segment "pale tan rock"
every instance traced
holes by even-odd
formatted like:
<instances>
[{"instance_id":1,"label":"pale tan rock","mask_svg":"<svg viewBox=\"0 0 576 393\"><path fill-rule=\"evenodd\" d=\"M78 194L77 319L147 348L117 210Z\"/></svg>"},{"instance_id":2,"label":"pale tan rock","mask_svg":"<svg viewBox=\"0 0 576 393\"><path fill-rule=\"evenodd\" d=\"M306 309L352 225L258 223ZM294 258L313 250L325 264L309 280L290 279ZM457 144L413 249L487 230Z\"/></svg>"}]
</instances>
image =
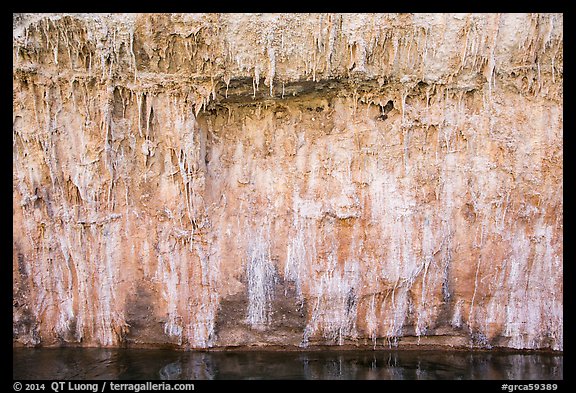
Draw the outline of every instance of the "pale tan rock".
<instances>
[{"instance_id":1,"label":"pale tan rock","mask_svg":"<svg viewBox=\"0 0 576 393\"><path fill-rule=\"evenodd\" d=\"M13 345L156 346L195 348L239 346L358 345L424 345L563 349L563 16L559 14L15 14L13 34Z\"/></svg>"}]
</instances>

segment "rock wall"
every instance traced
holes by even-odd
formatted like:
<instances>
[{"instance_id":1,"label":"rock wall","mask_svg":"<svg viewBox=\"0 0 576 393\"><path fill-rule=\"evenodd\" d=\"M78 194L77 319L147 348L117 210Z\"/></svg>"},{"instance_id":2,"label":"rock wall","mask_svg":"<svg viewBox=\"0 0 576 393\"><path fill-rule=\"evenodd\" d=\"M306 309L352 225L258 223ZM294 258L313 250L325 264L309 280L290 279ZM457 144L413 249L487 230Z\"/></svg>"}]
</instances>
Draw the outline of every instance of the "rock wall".
<instances>
[{"instance_id":1,"label":"rock wall","mask_svg":"<svg viewBox=\"0 0 576 393\"><path fill-rule=\"evenodd\" d=\"M352 345L372 347L422 345L477 348L563 349L563 18L561 14L13 14L13 344L31 346L173 346L181 348L260 346Z\"/></svg>"}]
</instances>

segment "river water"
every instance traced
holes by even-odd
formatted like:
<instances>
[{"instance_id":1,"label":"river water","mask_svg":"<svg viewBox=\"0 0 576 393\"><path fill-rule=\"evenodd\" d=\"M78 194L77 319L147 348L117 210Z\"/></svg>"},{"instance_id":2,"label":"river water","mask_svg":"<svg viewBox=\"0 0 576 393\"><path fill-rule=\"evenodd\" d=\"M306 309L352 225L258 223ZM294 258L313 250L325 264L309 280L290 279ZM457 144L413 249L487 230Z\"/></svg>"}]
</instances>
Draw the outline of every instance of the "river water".
<instances>
[{"instance_id":1,"label":"river water","mask_svg":"<svg viewBox=\"0 0 576 393\"><path fill-rule=\"evenodd\" d=\"M18 380L35 379L68 379L87 380L110 379L118 380L239 379L340 379L355 380L364 379L409 380L441 379L456 380L477 379L500 380L563 380L563 355L537 353L533 354L506 353L423 351L358 351L354 350L338 351L286 351L282 352L262 351L192 352L165 350L123 349L17 349L13 350L13 378Z\"/></svg>"}]
</instances>

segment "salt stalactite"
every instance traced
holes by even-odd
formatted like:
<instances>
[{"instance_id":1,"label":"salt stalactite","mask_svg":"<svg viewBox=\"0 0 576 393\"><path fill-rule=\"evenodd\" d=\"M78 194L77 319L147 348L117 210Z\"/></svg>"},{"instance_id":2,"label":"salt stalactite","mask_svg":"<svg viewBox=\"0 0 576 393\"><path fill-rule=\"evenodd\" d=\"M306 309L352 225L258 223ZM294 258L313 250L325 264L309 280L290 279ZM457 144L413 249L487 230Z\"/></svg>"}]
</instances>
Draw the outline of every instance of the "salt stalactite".
<instances>
[{"instance_id":1,"label":"salt stalactite","mask_svg":"<svg viewBox=\"0 0 576 393\"><path fill-rule=\"evenodd\" d=\"M201 160L202 140L201 131L199 130L193 113L189 113L185 115L185 119L180 118L178 124L181 131L182 139L182 145L177 153L179 172L183 187L183 191L186 203L185 203L188 218L193 228L203 227L205 219L202 198L199 194L203 188L204 177Z\"/></svg>"},{"instance_id":2,"label":"salt stalactite","mask_svg":"<svg viewBox=\"0 0 576 393\"><path fill-rule=\"evenodd\" d=\"M256 64L254 68L254 73L253 80L252 85L253 83L253 98L256 98L256 93L258 90L259 83L260 79L260 73L259 64Z\"/></svg>"},{"instance_id":3,"label":"salt stalactite","mask_svg":"<svg viewBox=\"0 0 576 393\"><path fill-rule=\"evenodd\" d=\"M338 259L336 253L330 253L327 258L326 270L322 271L311 283L312 287L310 291L312 312L310 319L305 329L302 343L305 347L313 334L320 333L325 338L340 345L343 344L344 338L356 337L356 320L357 294L360 276L358 262L354 260L347 260L342 271L338 267Z\"/></svg>"},{"instance_id":4,"label":"salt stalactite","mask_svg":"<svg viewBox=\"0 0 576 393\"><path fill-rule=\"evenodd\" d=\"M65 126L58 124L59 117L63 111L63 93L57 89L53 89L42 107L35 107L43 116L46 128L38 140L45 152L44 163L49 178L51 199L45 191L38 194L47 205L47 213L57 220L47 220L42 224L40 238L41 246L38 260L49 263L39 268L51 273L47 274L34 274L35 285L41 288L53 289L50 294L39 290L37 314L40 319L43 315L56 321L55 331L62 340L69 340L68 332L76 339L81 340L84 336L89 340L94 340L101 345L114 345L119 342L124 326L124 321L116 307L115 288L118 282L114 275L118 249L116 245L112 246L117 229L114 225L98 217L93 196L82 183L89 171L79 171L74 180L81 188L74 186L84 198L86 212L80 217L75 217L72 213L78 207L70 205L66 199L66 193L59 186L64 183L64 171L68 156L57 155L61 142L57 136ZM99 318L92 312L84 313L84 305L92 301L91 291L99 291L102 295L94 307L101 310ZM97 241L100 247L90 252L83 247L83 239L77 236L86 236ZM102 237L95 229L95 225L102 225L106 233L113 233L112 237ZM93 277L100 277L95 282L91 281ZM53 235L45 236L47 230Z\"/></svg>"},{"instance_id":5,"label":"salt stalactite","mask_svg":"<svg viewBox=\"0 0 576 393\"><path fill-rule=\"evenodd\" d=\"M490 46L490 55L488 60L487 71L487 76L486 76L488 88L488 95L491 99L492 95L492 92L495 86L495 81L496 77L495 73L497 72L496 67L497 67L495 55L496 47L498 43L497 39L498 37L499 26L501 17L499 13L496 17L495 25L496 25L495 33Z\"/></svg>"},{"instance_id":6,"label":"salt stalactite","mask_svg":"<svg viewBox=\"0 0 576 393\"><path fill-rule=\"evenodd\" d=\"M270 321L271 304L274 294L274 288L276 281L276 270L274 265L270 258L270 245L269 228L261 227L255 236L250 239L250 243L246 258L246 269L248 300L248 304L246 322L256 329L264 329Z\"/></svg>"},{"instance_id":7,"label":"salt stalactite","mask_svg":"<svg viewBox=\"0 0 576 393\"><path fill-rule=\"evenodd\" d=\"M334 50L336 40L337 36L337 28L338 24L334 16L330 15L329 17L328 32L328 42L326 46L326 71L329 76L332 71L332 57Z\"/></svg>"},{"instance_id":8,"label":"salt stalactite","mask_svg":"<svg viewBox=\"0 0 576 393\"><path fill-rule=\"evenodd\" d=\"M178 310L179 288L180 280L179 271L179 267L176 263L179 259L177 254L168 247L168 242L161 242L159 245L158 266L156 276L164 285L162 292L163 297L167 303L167 320L164 324L164 332L169 336L177 336L179 344L182 344L182 339L183 325L181 321L181 317ZM183 283L187 283L187 277L182 277Z\"/></svg>"},{"instance_id":9,"label":"salt stalactite","mask_svg":"<svg viewBox=\"0 0 576 393\"><path fill-rule=\"evenodd\" d=\"M225 97L226 98L228 98L228 93L230 81L230 75L226 74L224 77L224 81L226 86Z\"/></svg>"},{"instance_id":10,"label":"salt stalactite","mask_svg":"<svg viewBox=\"0 0 576 393\"><path fill-rule=\"evenodd\" d=\"M561 324L552 323L544 324L542 318L546 316L548 320L558 322L562 316L561 306L555 301L550 304L542 304L542 299L538 294L543 290L553 293L557 290L550 285L548 280L543 281L541 277L550 276L561 276L562 270L558 263L557 257L552 257L552 248L549 241L551 230L539 221L537 228L537 235L542 240L535 245L530 243L529 239L520 230L513 235L513 248L510 257L507 261L510 269L506 278L505 286L513 289L506 299L501 300L505 307L506 318L504 335L511 338L509 346L513 348L538 348L548 341L561 342L562 333ZM562 346L555 344L552 348L561 350ZM543 324L547 326L545 330L537 329Z\"/></svg>"},{"instance_id":11,"label":"salt stalactite","mask_svg":"<svg viewBox=\"0 0 576 393\"><path fill-rule=\"evenodd\" d=\"M429 294L433 292L434 288L429 288L428 285L433 283L429 276L430 265L434 263L433 248L433 244L434 238L431 229L431 224L429 218L427 217L423 221L422 236L422 256L424 259L423 263L422 284L420 302L418 306L415 330L416 336L425 335L430 322L430 316L429 307L427 304Z\"/></svg>"},{"instance_id":12,"label":"salt stalactite","mask_svg":"<svg viewBox=\"0 0 576 393\"><path fill-rule=\"evenodd\" d=\"M214 326L218 304L218 297L214 290L217 283L219 272L218 265L208 260L208 256L202 251L197 239L193 239L195 247L195 252L191 252L185 244L187 240L182 244L176 241L177 238L188 238L187 234L174 232L164 226L163 236L160 240L158 246L158 264L155 276L159 282L163 283L162 295L167 305L168 314L164 326L165 334L176 338L179 345L191 348L204 348L212 346L214 335ZM186 260L198 261L202 267L198 268L193 264L185 263ZM201 270L199 280L194 271Z\"/></svg>"},{"instance_id":13,"label":"salt stalactite","mask_svg":"<svg viewBox=\"0 0 576 393\"><path fill-rule=\"evenodd\" d=\"M302 284L304 277L301 277L314 260L315 251L314 246L314 241L307 241L307 235L311 233L310 229L307 228L303 219L301 219L295 214L292 228L296 229L296 234L288 244L287 248L286 261L284 269L284 279L290 280L295 283L297 295L303 300Z\"/></svg>"},{"instance_id":14,"label":"salt stalactite","mask_svg":"<svg viewBox=\"0 0 576 393\"><path fill-rule=\"evenodd\" d=\"M102 314L101 337L100 342L104 345L111 345L119 342L126 326L122 314L116 310L119 303L116 298L115 288L117 284L119 267L116 265L119 258L120 249L118 245L120 237L118 233L120 229L118 222L112 222L110 226L110 238L102 241L104 245L103 258L105 265L102 267L106 274L101 274L102 280L100 290L101 294L100 301L102 305ZM115 330L117 326L120 330ZM102 235L106 236L106 232Z\"/></svg>"},{"instance_id":15,"label":"salt stalactite","mask_svg":"<svg viewBox=\"0 0 576 393\"><path fill-rule=\"evenodd\" d=\"M219 265L209 248L212 243L211 237L204 234L204 227L207 223L201 195L204 189L204 164L202 151L204 145L203 134L196 121L193 108L173 97L158 96L158 102L170 101L167 125L170 131L182 137L177 141L178 145L168 147L165 157L166 163L164 169L170 184L178 189L175 191L180 198L175 201L171 200L167 203L176 203L175 210L179 216L173 217L172 211L168 211L168 217L177 226L172 228L163 226L162 237L159 242L160 251L157 275L159 282L166 283L163 290L164 298L170 311L165 326L165 334L176 337L181 345L188 348L205 348L213 345L215 320L219 301L219 297L215 289L218 285ZM181 215L188 220L180 220Z\"/></svg>"},{"instance_id":16,"label":"salt stalactite","mask_svg":"<svg viewBox=\"0 0 576 393\"><path fill-rule=\"evenodd\" d=\"M276 73L276 51L273 45L274 37L272 30L268 35L266 41L267 39L266 51L268 58L268 70L267 75L265 80L265 84L269 86L269 91L270 97L273 97L274 80Z\"/></svg>"},{"instance_id":17,"label":"salt stalactite","mask_svg":"<svg viewBox=\"0 0 576 393\"><path fill-rule=\"evenodd\" d=\"M130 42L129 48L130 48L131 57L131 61L133 65L134 79L134 83L136 83L138 75L137 62L136 57L134 51L134 30L132 27L129 32Z\"/></svg>"},{"instance_id":18,"label":"salt stalactite","mask_svg":"<svg viewBox=\"0 0 576 393\"><path fill-rule=\"evenodd\" d=\"M203 281L198 302L198 306L192 321L189 326L193 330L188 339L192 347L197 348L205 348L213 346L215 334L215 323L220 299L218 293L215 289L218 287L220 274L218 262L205 253L200 250L200 246L197 245L197 249L198 255L201 260Z\"/></svg>"}]
</instances>

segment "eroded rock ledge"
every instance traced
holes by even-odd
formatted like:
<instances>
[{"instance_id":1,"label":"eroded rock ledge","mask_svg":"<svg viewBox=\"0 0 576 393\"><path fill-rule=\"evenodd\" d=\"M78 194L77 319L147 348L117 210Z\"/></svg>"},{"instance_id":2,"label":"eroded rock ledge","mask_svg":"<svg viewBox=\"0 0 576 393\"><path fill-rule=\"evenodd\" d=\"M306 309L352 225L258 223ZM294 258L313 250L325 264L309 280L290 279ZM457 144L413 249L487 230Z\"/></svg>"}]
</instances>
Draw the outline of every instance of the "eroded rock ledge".
<instances>
[{"instance_id":1,"label":"eroded rock ledge","mask_svg":"<svg viewBox=\"0 0 576 393\"><path fill-rule=\"evenodd\" d=\"M13 227L13 345L170 346L181 348L341 345L380 347L422 345L463 348L563 349L563 163L563 17L552 14L15 14L13 34Z\"/></svg>"}]
</instances>

